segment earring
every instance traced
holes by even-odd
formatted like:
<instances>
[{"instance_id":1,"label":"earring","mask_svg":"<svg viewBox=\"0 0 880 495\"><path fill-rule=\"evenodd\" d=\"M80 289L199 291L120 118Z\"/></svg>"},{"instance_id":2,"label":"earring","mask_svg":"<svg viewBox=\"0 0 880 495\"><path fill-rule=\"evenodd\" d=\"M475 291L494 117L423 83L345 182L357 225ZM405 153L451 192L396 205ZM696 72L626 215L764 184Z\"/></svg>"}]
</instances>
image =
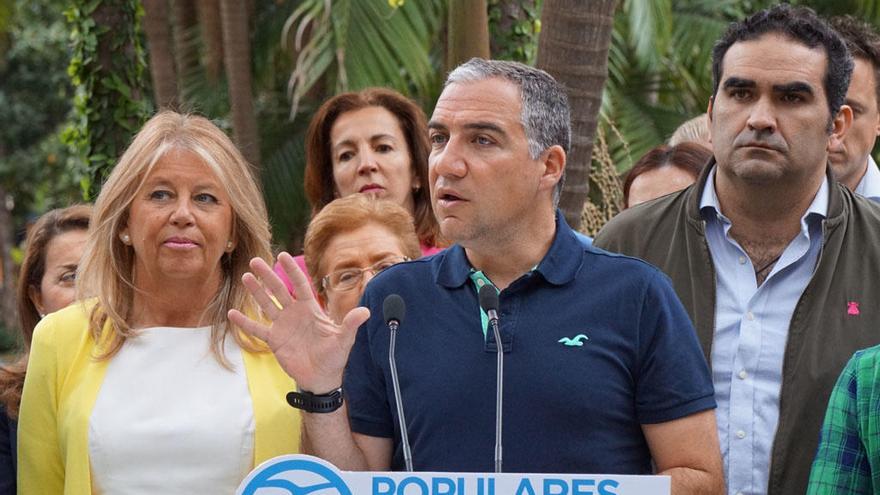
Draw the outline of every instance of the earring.
<instances>
[{"instance_id":1,"label":"earring","mask_svg":"<svg viewBox=\"0 0 880 495\"><path fill-rule=\"evenodd\" d=\"M45 317L46 315L44 313L40 312L38 313L41 319Z\"/></svg>"},{"instance_id":2,"label":"earring","mask_svg":"<svg viewBox=\"0 0 880 495\"><path fill-rule=\"evenodd\" d=\"M232 251L234 246L232 241L228 241L226 245L226 250L227 252L231 252Z\"/></svg>"},{"instance_id":3,"label":"earring","mask_svg":"<svg viewBox=\"0 0 880 495\"><path fill-rule=\"evenodd\" d=\"M126 245L130 245L131 241L130 236L127 234L121 234L120 237L121 241Z\"/></svg>"}]
</instances>

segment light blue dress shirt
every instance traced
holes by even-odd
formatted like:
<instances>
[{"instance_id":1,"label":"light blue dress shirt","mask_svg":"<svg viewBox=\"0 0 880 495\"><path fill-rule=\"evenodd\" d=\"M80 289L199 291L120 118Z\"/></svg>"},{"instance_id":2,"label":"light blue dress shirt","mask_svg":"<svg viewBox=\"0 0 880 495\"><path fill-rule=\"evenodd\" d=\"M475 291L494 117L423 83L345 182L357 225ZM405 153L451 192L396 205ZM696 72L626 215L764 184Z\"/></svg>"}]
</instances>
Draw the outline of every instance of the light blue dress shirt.
<instances>
[{"instance_id":1,"label":"light blue dress shirt","mask_svg":"<svg viewBox=\"0 0 880 495\"><path fill-rule=\"evenodd\" d=\"M880 172L874 159L869 155L868 160L868 164L866 172L854 191L857 194L876 202L880 202Z\"/></svg>"},{"instance_id":2,"label":"light blue dress shirt","mask_svg":"<svg viewBox=\"0 0 880 495\"><path fill-rule=\"evenodd\" d=\"M801 231L789 244L761 286L757 286L754 267L745 251L730 235L731 222L721 211L714 184L715 170L710 173L700 201L701 212L706 222L706 236L716 273L716 298L715 329L711 357L713 379L717 404L716 415L728 493L732 495L767 494L772 446L778 422L782 369L789 325L794 310L815 269L822 244L822 220L827 216L829 185L826 177L801 222ZM818 432L803 432L814 435Z\"/></svg>"},{"instance_id":3,"label":"light blue dress shirt","mask_svg":"<svg viewBox=\"0 0 880 495\"><path fill-rule=\"evenodd\" d=\"M593 242L593 238L575 230L575 232L574 230L575 235L582 244L586 246L591 246ZM880 172L877 173L880 174Z\"/></svg>"}]
</instances>

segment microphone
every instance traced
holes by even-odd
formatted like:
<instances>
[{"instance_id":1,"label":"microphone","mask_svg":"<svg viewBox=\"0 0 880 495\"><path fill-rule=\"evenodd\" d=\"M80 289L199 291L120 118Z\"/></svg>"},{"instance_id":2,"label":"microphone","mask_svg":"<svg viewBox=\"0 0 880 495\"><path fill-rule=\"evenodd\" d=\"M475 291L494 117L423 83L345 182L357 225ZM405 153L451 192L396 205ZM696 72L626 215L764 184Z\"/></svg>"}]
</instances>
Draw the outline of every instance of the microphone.
<instances>
[{"instance_id":1,"label":"microphone","mask_svg":"<svg viewBox=\"0 0 880 495\"><path fill-rule=\"evenodd\" d=\"M497 311L499 306L499 296L496 288L491 284L482 286L478 293L480 307L487 313L490 325L492 327L496 343L497 362L496 381L496 431L495 454L494 460L496 473L502 473L502 424L503 370L503 346L500 334L499 323L499 319Z\"/></svg>"},{"instance_id":2,"label":"microphone","mask_svg":"<svg viewBox=\"0 0 880 495\"><path fill-rule=\"evenodd\" d=\"M390 294L383 300L383 315L390 332L389 355L389 362L395 399L400 431L401 431L401 440L406 471L413 472L412 456L407 431L396 364L395 353L396 339L397 331L405 316L405 303L401 296L397 294Z\"/></svg>"}]
</instances>

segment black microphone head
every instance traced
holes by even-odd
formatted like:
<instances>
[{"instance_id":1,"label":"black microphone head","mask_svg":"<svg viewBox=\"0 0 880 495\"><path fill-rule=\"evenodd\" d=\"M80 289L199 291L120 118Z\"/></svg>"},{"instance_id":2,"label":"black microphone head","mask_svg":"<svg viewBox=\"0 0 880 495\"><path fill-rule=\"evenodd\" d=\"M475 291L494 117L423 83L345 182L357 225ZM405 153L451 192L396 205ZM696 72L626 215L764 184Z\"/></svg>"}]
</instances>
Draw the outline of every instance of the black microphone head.
<instances>
[{"instance_id":1,"label":"black microphone head","mask_svg":"<svg viewBox=\"0 0 880 495\"><path fill-rule=\"evenodd\" d=\"M387 324L389 324L393 321L396 321L398 325L401 324L405 316L405 304L403 298L397 294L390 294L384 299L383 306L383 315Z\"/></svg>"},{"instance_id":2,"label":"black microphone head","mask_svg":"<svg viewBox=\"0 0 880 495\"><path fill-rule=\"evenodd\" d=\"M491 310L497 311L499 306L499 296L496 288L490 284L482 286L479 290L478 295L480 307L487 313Z\"/></svg>"}]
</instances>

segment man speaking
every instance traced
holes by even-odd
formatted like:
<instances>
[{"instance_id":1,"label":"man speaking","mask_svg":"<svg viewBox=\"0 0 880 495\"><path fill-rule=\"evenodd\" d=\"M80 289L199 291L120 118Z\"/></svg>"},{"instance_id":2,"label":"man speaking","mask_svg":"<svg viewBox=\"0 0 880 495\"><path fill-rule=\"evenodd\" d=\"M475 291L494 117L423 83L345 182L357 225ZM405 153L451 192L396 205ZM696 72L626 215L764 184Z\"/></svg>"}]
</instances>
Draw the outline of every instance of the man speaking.
<instances>
[{"instance_id":1,"label":"man speaking","mask_svg":"<svg viewBox=\"0 0 880 495\"><path fill-rule=\"evenodd\" d=\"M293 298L263 260L255 260L244 282L259 301L271 324L267 326L231 311L231 320L269 345L285 369L299 383L306 450L348 470L404 469L405 461L389 356L389 329L381 312L386 296L399 293L407 305L397 341L396 367L413 464L418 471L490 471L500 463L495 441L501 415L504 471L670 475L674 494L720 493L723 488L711 378L691 324L664 274L643 262L582 246L555 207L562 180L570 137L568 101L561 86L546 73L520 64L474 59L450 73L428 127L432 148L428 167L432 201L443 235L457 243L438 255L389 268L371 281L361 303L338 327L321 314L304 277L286 253L278 259L298 288ZM478 290L486 285L498 293L499 347L478 301ZM496 411L496 350L503 349L503 406Z\"/></svg>"}]
</instances>

